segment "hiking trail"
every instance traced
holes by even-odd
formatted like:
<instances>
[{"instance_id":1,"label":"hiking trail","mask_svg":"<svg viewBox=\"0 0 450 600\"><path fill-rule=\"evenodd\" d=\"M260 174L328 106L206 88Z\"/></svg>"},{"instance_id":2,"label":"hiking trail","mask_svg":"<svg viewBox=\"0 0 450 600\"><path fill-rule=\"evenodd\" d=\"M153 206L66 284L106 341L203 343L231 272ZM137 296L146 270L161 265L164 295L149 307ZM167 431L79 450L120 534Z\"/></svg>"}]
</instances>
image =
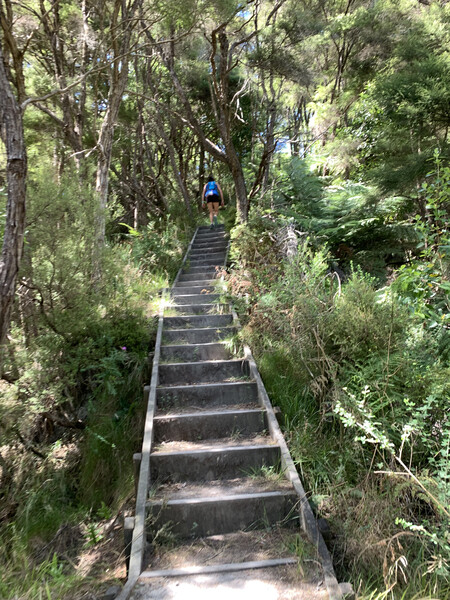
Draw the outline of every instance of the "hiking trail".
<instances>
[{"instance_id":1,"label":"hiking trail","mask_svg":"<svg viewBox=\"0 0 450 600\"><path fill-rule=\"evenodd\" d=\"M221 598L271 600L339 600L347 584L338 585L328 550L321 535L250 350L238 341L239 320L232 306L221 301L220 269L227 264L229 244L223 225L212 230L208 227L198 227L168 296L161 304L151 381L147 389L148 403L142 452L134 457L139 474L135 517L125 519L126 541L131 545L127 583L119 595L119 600L173 600Z\"/></svg>"}]
</instances>

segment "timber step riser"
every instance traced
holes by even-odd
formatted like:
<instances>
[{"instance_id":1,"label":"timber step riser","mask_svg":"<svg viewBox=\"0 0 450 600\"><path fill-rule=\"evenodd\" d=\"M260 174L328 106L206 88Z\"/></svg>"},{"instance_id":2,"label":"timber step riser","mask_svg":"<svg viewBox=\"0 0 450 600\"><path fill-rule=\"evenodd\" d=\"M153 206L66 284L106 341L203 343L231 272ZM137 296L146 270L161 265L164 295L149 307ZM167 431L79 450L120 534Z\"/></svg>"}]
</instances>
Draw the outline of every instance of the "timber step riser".
<instances>
[{"instance_id":1,"label":"timber step riser","mask_svg":"<svg viewBox=\"0 0 450 600\"><path fill-rule=\"evenodd\" d=\"M192 266L192 265L188 268L184 266L181 276L186 275L193 275L197 274L197 275L201 273L201 278L208 277L210 274L213 278L217 272L215 265L206 265Z\"/></svg>"},{"instance_id":2,"label":"timber step riser","mask_svg":"<svg viewBox=\"0 0 450 600\"><path fill-rule=\"evenodd\" d=\"M200 260L205 259L218 259L220 260L226 257L226 250L224 249L216 252L216 250L212 251L196 252L198 251L189 252L188 256L188 260L191 262Z\"/></svg>"},{"instance_id":3,"label":"timber step riser","mask_svg":"<svg viewBox=\"0 0 450 600\"><path fill-rule=\"evenodd\" d=\"M230 326L233 321L232 315L228 314L223 315L195 315L189 316L167 317L164 318L164 325L167 329L174 330L172 329L201 328L218 328ZM191 302L194 304L198 304L198 298L195 302Z\"/></svg>"},{"instance_id":4,"label":"timber step riser","mask_svg":"<svg viewBox=\"0 0 450 600\"><path fill-rule=\"evenodd\" d=\"M227 239L227 237L224 230L214 230L209 229L198 232L193 242L201 240L216 241L224 239Z\"/></svg>"},{"instance_id":5,"label":"timber step riser","mask_svg":"<svg viewBox=\"0 0 450 600\"><path fill-rule=\"evenodd\" d=\"M177 362L191 362L213 360L226 360L232 357L231 353L223 343L210 343L212 344L175 345L161 346L161 357L162 361Z\"/></svg>"},{"instance_id":6,"label":"timber step riser","mask_svg":"<svg viewBox=\"0 0 450 600\"><path fill-rule=\"evenodd\" d=\"M214 361L167 364L160 364L159 369L159 384L164 385L191 383L212 383L232 379L242 379L249 376L249 369L248 362L244 360L232 361Z\"/></svg>"},{"instance_id":7,"label":"timber step riser","mask_svg":"<svg viewBox=\"0 0 450 600\"><path fill-rule=\"evenodd\" d=\"M201 286L204 287L211 286L213 279L209 278L203 279L199 278L195 280L179 280L172 290L173 291L188 287L197 287Z\"/></svg>"},{"instance_id":8,"label":"timber step riser","mask_svg":"<svg viewBox=\"0 0 450 600\"><path fill-rule=\"evenodd\" d=\"M204 244L197 244L192 246L188 256L200 255L203 256L207 255L211 253L226 253L228 245L225 241L225 243L218 244L213 246L206 243Z\"/></svg>"},{"instance_id":9,"label":"timber step riser","mask_svg":"<svg viewBox=\"0 0 450 600\"><path fill-rule=\"evenodd\" d=\"M193 344L210 343L228 339L234 336L237 332L236 328L227 326L226 325L215 328L192 328L182 329L182 328L167 330L164 331L162 340L164 344Z\"/></svg>"},{"instance_id":10,"label":"timber step riser","mask_svg":"<svg viewBox=\"0 0 450 600\"><path fill-rule=\"evenodd\" d=\"M246 436L259 434L267 430L267 424L265 412L260 409L249 410L194 413L184 415L155 417L154 424L154 434L156 443L171 441L196 441L222 438L235 436L238 440L240 436Z\"/></svg>"},{"instance_id":11,"label":"timber step riser","mask_svg":"<svg viewBox=\"0 0 450 600\"><path fill-rule=\"evenodd\" d=\"M230 479L237 476L242 476L259 472L264 467L272 467L280 462L280 450L278 446L272 445L259 445L256 446L227 447L197 451L171 452L154 452L151 456L151 479L162 483L195 482L206 482L221 479Z\"/></svg>"},{"instance_id":12,"label":"timber step riser","mask_svg":"<svg viewBox=\"0 0 450 600\"><path fill-rule=\"evenodd\" d=\"M189 285L195 281L205 280L209 282L209 283L216 280L216 271L214 270L211 272L204 272L204 271L189 273L191 274L184 273L180 274L176 286L185 284Z\"/></svg>"},{"instance_id":13,"label":"timber step riser","mask_svg":"<svg viewBox=\"0 0 450 600\"><path fill-rule=\"evenodd\" d=\"M295 509L297 498L295 493L275 492L271 494L247 495L192 502L187 501L169 502L152 502L149 507L149 512L154 519L153 526L156 530L165 522L172 522L171 533L184 538L224 534L241 530L266 528L280 524L298 525L298 520Z\"/></svg>"},{"instance_id":14,"label":"timber step riser","mask_svg":"<svg viewBox=\"0 0 450 600\"><path fill-rule=\"evenodd\" d=\"M198 409L213 408L217 406L224 407L222 406L249 405L258 406L258 400L257 387L255 382L235 382L231 383L165 387L161 386L156 389L156 395L157 407L161 409L185 409L192 407Z\"/></svg>"},{"instance_id":15,"label":"timber step riser","mask_svg":"<svg viewBox=\"0 0 450 600\"><path fill-rule=\"evenodd\" d=\"M171 294L174 299L178 296L183 295L203 295L207 296L214 292L215 288L209 284L204 286L201 285L197 286L182 286L181 288L177 287L172 289Z\"/></svg>"},{"instance_id":16,"label":"timber step riser","mask_svg":"<svg viewBox=\"0 0 450 600\"><path fill-rule=\"evenodd\" d=\"M220 304L210 303L208 304L195 304L173 305L169 308L177 314L177 315L181 316L204 315L227 314L229 313L229 306L225 304Z\"/></svg>"},{"instance_id":17,"label":"timber step riser","mask_svg":"<svg viewBox=\"0 0 450 600\"><path fill-rule=\"evenodd\" d=\"M211 267L219 267L223 266L225 259L225 254L219 257L211 256L199 258L194 258L189 261L189 269L192 270L196 268L202 268L210 266Z\"/></svg>"},{"instance_id":18,"label":"timber step riser","mask_svg":"<svg viewBox=\"0 0 450 600\"><path fill-rule=\"evenodd\" d=\"M212 293L210 294L183 294L174 296L173 299L176 305L205 304L210 304L215 306L220 299L220 295Z\"/></svg>"}]
</instances>

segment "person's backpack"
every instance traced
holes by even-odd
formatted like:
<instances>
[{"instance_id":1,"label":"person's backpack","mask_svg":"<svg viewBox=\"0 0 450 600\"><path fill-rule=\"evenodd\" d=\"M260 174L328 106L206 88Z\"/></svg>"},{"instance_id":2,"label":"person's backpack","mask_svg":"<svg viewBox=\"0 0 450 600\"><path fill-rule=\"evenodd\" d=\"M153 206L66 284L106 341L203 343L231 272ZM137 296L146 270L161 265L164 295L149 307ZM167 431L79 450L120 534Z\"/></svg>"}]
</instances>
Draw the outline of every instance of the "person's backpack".
<instances>
[{"instance_id":1,"label":"person's backpack","mask_svg":"<svg viewBox=\"0 0 450 600\"><path fill-rule=\"evenodd\" d=\"M215 195L219 196L219 192L218 187L215 181L211 181L206 184L205 198L210 196Z\"/></svg>"}]
</instances>

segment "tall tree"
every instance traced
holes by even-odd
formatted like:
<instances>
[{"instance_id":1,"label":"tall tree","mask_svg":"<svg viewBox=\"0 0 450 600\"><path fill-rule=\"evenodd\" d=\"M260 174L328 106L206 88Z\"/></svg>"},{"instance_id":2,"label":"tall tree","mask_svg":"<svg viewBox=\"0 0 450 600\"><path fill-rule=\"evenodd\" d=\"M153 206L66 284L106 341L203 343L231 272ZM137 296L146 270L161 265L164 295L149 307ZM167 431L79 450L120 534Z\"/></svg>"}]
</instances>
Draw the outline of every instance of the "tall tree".
<instances>
[{"instance_id":1,"label":"tall tree","mask_svg":"<svg viewBox=\"0 0 450 600\"><path fill-rule=\"evenodd\" d=\"M26 213L26 192L27 158L23 128L22 111L10 85L4 60L2 47L0 43L0 116L1 136L6 148L7 164L6 168L8 195L6 217L6 222L0 264L0 346L5 342L10 322L11 309L13 304L16 282L22 256Z\"/></svg>"}]
</instances>

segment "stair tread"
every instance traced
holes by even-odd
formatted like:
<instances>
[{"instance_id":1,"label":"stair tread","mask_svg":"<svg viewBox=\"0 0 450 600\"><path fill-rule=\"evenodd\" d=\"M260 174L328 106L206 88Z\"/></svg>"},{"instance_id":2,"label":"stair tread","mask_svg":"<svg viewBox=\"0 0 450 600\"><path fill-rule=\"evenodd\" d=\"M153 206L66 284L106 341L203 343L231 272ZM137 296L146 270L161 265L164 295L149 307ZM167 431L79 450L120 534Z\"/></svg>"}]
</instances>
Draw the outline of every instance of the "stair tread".
<instances>
[{"instance_id":1,"label":"stair tread","mask_svg":"<svg viewBox=\"0 0 450 600\"><path fill-rule=\"evenodd\" d=\"M219 346L226 346L226 342L222 341L218 341L216 342L206 342L183 344L163 344L162 343L161 348L190 348L188 347L194 348L199 346L200 347L206 347L204 348Z\"/></svg>"},{"instance_id":2,"label":"stair tread","mask_svg":"<svg viewBox=\"0 0 450 600\"><path fill-rule=\"evenodd\" d=\"M309 550L311 546L300 532L277 528L273 528L266 531L262 530L231 533L204 537L189 541L181 542L174 549L169 549L162 547L155 547L152 557L151 565L146 566L154 569L171 569L184 567L188 565L193 566L207 566L261 560L292 557L289 547L301 543ZM315 551L311 548L312 557Z\"/></svg>"},{"instance_id":3,"label":"stair tread","mask_svg":"<svg viewBox=\"0 0 450 600\"><path fill-rule=\"evenodd\" d=\"M210 412L209 406L190 404L185 406L177 406L175 410L172 406L166 409L163 407L158 407L158 417L164 418L175 417L179 415L206 413ZM228 412L232 413L241 411L254 410L262 410L258 403L254 402L249 402L244 404L230 404L216 405L215 407L222 413Z\"/></svg>"},{"instance_id":4,"label":"stair tread","mask_svg":"<svg viewBox=\"0 0 450 600\"><path fill-rule=\"evenodd\" d=\"M207 365L210 364L232 364L245 363L247 359L243 358L233 358L231 359L214 359L194 362L190 361L169 363L164 363L164 366L170 367L171 366L175 366L180 367L186 365L191 365L200 366L203 364Z\"/></svg>"},{"instance_id":5,"label":"stair tread","mask_svg":"<svg viewBox=\"0 0 450 600\"><path fill-rule=\"evenodd\" d=\"M275 441L270 436L257 434L253 436L240 436L212 439L197 441L178 441L162 442L154 446L152 452L152 456L176 453L218 452L224 450L242 450L247 449L273 447L277 445Z\"/></svg>"},{"instance_id":6,"label":"stair tread","mask_svg":"<svg viewBox=\"0 0 450 600\"><path fill-rule=\"evenodd\" d=\"M155 502L196 499L200 500L234 496L257 495L275 492L291 492L295 494L292 484L281 474L277 474L274 470L272 478L257 474L250 477L240 477L232 479L221 479L208 481L206 485L198 482L181 482L160 485L150 500Z\"/></svg>"},{"instance_id":7,"label":"stair tread","mask_svg":"<svg viewBox=\"0 0 450 600\"><path fill-rule=\"evenodd\" d=\"M181 390L185 389L202 388L203 391L209 389L213 390L215 386L216 387L226 388L228 386L232 386L236 384L247 384L253 387L255 384L253 380L247 379L243 381L226 381L218 383L216 382L211 383L211 382L192 383L169 385L165 385L157 386L158 391L164 391L165 387L170 388L170 391L174 391L175 388L179 388Z\"/></svg>"},{"instance_id":8,"label":"stair tread","mask_svg":"<svg viewBox=\"0 0 450 600\"><path fill-rule=\"evenodd\" d=\"M222 325L224 326L204 327L181 328L173 329L175 330L170 330L171 333L176 332L180 334L180 336L183 332L208 331L215 330L220 331L229 330L231 335L236 329L233 325ZM165 318L171 318L170 316ZM174 318L179 318L178 316ZM166 332L163 332L163 336L164 334Z\"/></svg>"},{"instance_id":9,"label":"stair tread","mask_svg":"<svg viewBox=\"0 0 450 600\"><path fill-rule=\"evenodd\" d=\"M205 381L189 381L184 385L178 382L174 383L165 383L160 386L157 386L157 390L159 391L166 388L172 392L175 388L183 388L208 385L207 384L211 382ZM235 377L237 376L221 379L215 383L219 383L222 385L229 383L239 383L251 381L244 373L241 377ZM197 363L188 363L193 365Z\"/></svg>"},{"instance_id":10,"label":"stair tread","mask_svg":"<svg viewBox=\"0 0 450 600\"><path fill-rule=\"evenodd\" d=\"M213 416L217 416L219 419L222 415L253 413L264 413L265 409L259 406L248 408L244 408L240 405L236 405L236 408L229 409L231 408L228 404L222 408L218 407L214 410L202 410L202 415ZM162 421L179 417L182 418L187 418L191 416L198 416L199 410L190 411L185 412L177 411L177 413L167 414L157 414L154 418L155 421L161 420Z\"/></svg>"}]
</instances>

